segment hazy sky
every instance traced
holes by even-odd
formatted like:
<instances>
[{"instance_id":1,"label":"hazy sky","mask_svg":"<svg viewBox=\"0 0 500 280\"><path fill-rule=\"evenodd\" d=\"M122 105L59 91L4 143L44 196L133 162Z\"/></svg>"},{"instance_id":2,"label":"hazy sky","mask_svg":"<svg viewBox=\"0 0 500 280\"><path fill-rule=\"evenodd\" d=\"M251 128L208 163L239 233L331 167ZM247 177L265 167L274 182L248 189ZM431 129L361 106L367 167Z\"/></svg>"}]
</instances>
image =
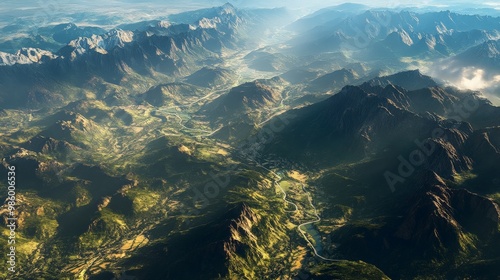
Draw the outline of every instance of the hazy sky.
<instances>
[{"instance_id":1,"label":"hazy sky","mask_svg":"<svg viewBox=\"0 0 500 280\"><path fill-rule=\"evenodd\" d=\"M82 0L78 1L60 0L2 0L2 8L8 8L14 5L18 7L28 7L48 5L71 7L76 6L86 6L94 8L109 6L119 7L124 5L131 4L135 6L142 5L159 5L192 6L204 6L206 7L220 5L226 2L230 2L236 6L249 7L255 6L266 7L281 7L286 6L291 8L318 7L323 7L335 5L347 2L346 1L330 0L229 0L158 0L148 0L144 1L124 0L109 0L105 1L99 0ZM370 6L388 7L405 6L414 6L418 7L433 6L453 7L459 5L468 5L472 7L476 6L493 7L500 9L500 3L497 1L466 1L462 0L446 1L431 0L419 1L406 0L392 1L377 0L369 1L364 1L352 0L348 2L364 4Z\"/></svg>"},{"instance_id":2,"label":"hazy sky","mask_svg":"<svg viewBox=\"0 0 500 280\"><path fill-rule=\"evenodd\" d=\"M305 15L321 8L340 4L346 2L335 0L234 0L229 1L225 0L148 0L144 1L126 0L82 0L78 1L60 0L3 0L0 9L0 27L8 24L19 18L24 18L34 16L49 18L55 21L69 21L63 16L73 13L80 13L95 12L108 15L115 16L117 21L124 20L132 21L161 18L173 13L207 7L220 6L226 2L230 2L237 7L245 8L252 7L284 7L300 11L299 15ZM374 7L396 8L407 7L433 7L442 10L452 10L462 12L484 13L477 8L494 8L498 9L498 15L493 9L486 13L494 16L500 15L500 3L491 0L480 2L458 0L450 1L439 1L435 0L417 1L408 0L392 1L377 0L369 1L359 1L353 0L348 2L364 4ZM76 22L85 23L85 17ZM89 22L96 23L96 21L89 18Z\"/></svg>"}]
</instances>

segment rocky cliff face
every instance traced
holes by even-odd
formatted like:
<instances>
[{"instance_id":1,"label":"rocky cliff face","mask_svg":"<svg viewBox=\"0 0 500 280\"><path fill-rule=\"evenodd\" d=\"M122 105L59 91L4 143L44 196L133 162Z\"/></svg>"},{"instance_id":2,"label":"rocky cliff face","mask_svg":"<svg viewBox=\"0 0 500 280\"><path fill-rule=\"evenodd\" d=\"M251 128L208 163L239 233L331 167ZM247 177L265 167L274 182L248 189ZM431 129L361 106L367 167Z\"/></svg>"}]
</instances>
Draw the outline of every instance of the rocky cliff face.
<instances>
[{"instance_id":1,"label":"rocky cliff face","mask_svg":"<svg viewBox=\"0 0 500 280\"><path fill-rule=\"evenodd\" d=\"M151 277L155 278L162 277L166 279L201 279L221 276L230 279L261 279L282 266L283 248L288 240L285 226L279 222L281 210L268 216L261 215L265 201L261 206L258 201L252 201L256 204L252 207L245 203L228 204L223 213L215 219L206 224L202 224L191 229L187 233L170 235L168 242L155 244L147 247L147 257L141 256L140 260L130 259L136 263L144 263L145 267L135 272L142 277Z\"/></svg>"},{"instance_id":2,"label":"rocky cliff face","mask_svg":"<svg viewBox=\"0 0 500 280\"><path fill-rule=\"evenodd\" d=\"M453 252L468 252L476 249L476 242L468 234L472 233L486 240L497 232L499 223L500 211L498 205L491 200L463 189L456 190L448 188L443 184L426 187L418 196L395 233L396 237L409 241L422 256L435 254L439 251L443 254Z\"/></svg>"},{"instance_id":3,"label":"rocky cliff face","mask_svg":"<svg viewBox=\"0 0 500 280\"><path fill-rule=\"evenodd\" d=\"M469 191L465 189L450 188L442 177L431 171L417 173L410 184L414 187L412 191L395 198L396 206L392 217L379 217L370 219L366 221L349 223L332 234L333 241L341 244L338 248L341 253L350 258L360 258L374 264L385 272L392 278L411 278L420 273L402 267L411 267L420 262L434 262L424 267L434 267L428 272L423 272L430 275L441 274L440 268L445 267L449 273L449 266L484 257L481 252L489 246L495 247L499 236L498 228L500 224L500 209L497 203L486 197ZM398 262L398 268L394 267L394 262Z\"/></svg>"},{"instance_id":4,"label":"rocky cliff face","mask_svg":"<svg viewBox=\"0 0 500 280\"><path fill-rule=\"evenodd\" d=\"M80 114L72 112L66 112L66 119L61 119L49 126L37 135L40 137L51 138L70 143L71 144L82 148L86 148L100 144L104 144L107 140L107 136L109 136L109 131L108 131L92 120L86 118Z\"/></svg>"},{"instance_id":5,"label":"rocky cliff face","mask_svg":"<svg viewBox=\"0 0 500 280\"><path fill-rule=\"evenodd\" d=\"M401 95L401 99L395 101L376 95L370 90L354 86L346 86L339 93L324 101L311 106L288 112L293 117L290 123L283 132L280 132L269 146L270 150L292 156L304 157L304 153L295 155L294 150L301 150L316 156L314 161L331 160L346 158L359 158L379 152L385 149L398 147L404 148L415 139L424 139L432 135L432 130L439 127L438 123L421 117L403 108L407 98ZM283 140L284 144L273 144ZM387 94L394 97L394 94Z\"/></svg>"},{"instance_id":6,"label":"rocky cliff face","mask_svg":"<svg viewBox=\"0 0 500 280\"><path fill-rule=\"evenodd\" d=\"M37 136L26 143L26 148L32 151L39 152L45 154L54 154L69 155L72 151L79 150L80 148L65 141L57 140L51 137L47 138L43 136Z\"/></svg>"},{"instance_id":7,"label":"rocky cliff face","mask_svg":"<svg viewBox=\"0 0 500 280\"><path fill-rule=\"evenodd\" d=\"M428 142L436 148L430 157L426 159L426 167L431 170L432 170L441 176L448 179L452 178L456 174L466 171L468 171L472 169L473 162L471 158L467 157L457 150L454 145L447 141L442 139L433 139Z\"/></svg>"},{"instance_id":8,"label":"rocky cliff face","mask_svg":"<svg viewBox=\"0 0 500 280\"><path fill-rule=\"evenodd\" d=\"M499 63L500 59L500 40L496 39L497 40L490 40L469 49L453 58L453 62L458 65L467 66L473 66L484 69L497 72L497 74L500 69Z\"/></svg>"},{"instance_id":9,"label":"rocky cliff face","mask_svg":"<svg viewBox=\"0 0 500 280\"><path fill-rule=\"evenodd\" d=\"M253 227L260 221L261 217L257 216L249 207L245 205L237 206L237 211L240 213L238 218L232 222L229 228L230 232L230 236L229 240L224 243L224 250L228 256L233 257L244 252L244 248L249 246L244 243L249 242L254 244L258 241L256 236L252 232Z\"/></svg>"},{"instance_id":10,"label":"rocky cliff face","mask_svg":"<svg viewBox=\"0 0 500 280\"><path fill-rule=\"evenodd\" d=\"M393 75L374 78L367 83L372 86L379 85L384 87L390 84L396 85L404 88L407 90L416 90L424 88L438 86L438 85L431 77L421 74L419 70L412 70L398 73Z\"/></svg>"}]
</instances>

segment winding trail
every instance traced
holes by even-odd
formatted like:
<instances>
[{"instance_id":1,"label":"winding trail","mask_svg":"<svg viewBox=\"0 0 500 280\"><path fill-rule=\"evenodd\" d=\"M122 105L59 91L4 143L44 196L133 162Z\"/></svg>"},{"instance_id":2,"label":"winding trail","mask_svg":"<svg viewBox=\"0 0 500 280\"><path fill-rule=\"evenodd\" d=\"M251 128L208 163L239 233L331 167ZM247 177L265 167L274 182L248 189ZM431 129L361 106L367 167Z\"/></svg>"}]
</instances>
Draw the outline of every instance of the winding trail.
<instances>
[{"instance_id":1,"label":"winding trail","mask_svg":"<svg viewBox=\"0 0 500 280\"><path fill-rule=\"evenodd\" d=\"M301 229L302 226L306 226L307 225L316 223L321 221L321 217L320 217L316 208L313 204L312 201L312 197L310 193L311 192L306 191L304 185L305 184L302 184L302 188L304 192L308 194L308 200L312 208L314 209L315 215L317 218L316 220L307 222L301 224L297 227L299 231L312 249L313 249L315 255L323 260L337 262L342 261L339 259L332 259L322 256L318 253L316 248L307 237L306 235L306 231Z\"/></svg>"},{"instance_id":2,"label":"winding trail","mask_svg":"<svg viewBox=\"0 0 500 280\"><path fill-rule=\"evenodd\" d=\"M283 194L283 198L282 198L285 202L294 206L295 208L296 209L292 211L290 210L286 210L284 211L289 212L293 213L298 211L298 205L293 202L286 199L287 195L283 188L281 186L278 181L274 181L275 185L280 189Z\"/></svg>"},{"instance_id":3,"label":"winding trail","mask_svg":"<svg viewBox=\"0 0 500 280\"><path fill-rule=\"evenodd\" d=\"M338 262L343 261L340 259L331 259L323 256L319 254L316 248L309 239L306 234L306 231L301 228L302 227L311 224L317 223L321 221L321 217L319 216L317 208L314 206L310 192L306 191L304 184L301 184L303 191L307 194L309 203L314 210L314 215L316 216L316 220L305 222L297 226L298 231L300 232L303 237L307 242L312 249L315 256L325 261ZM250 159L246 159L253 162L262 168L266 170L278 178L273 180L274 184L277 185L280 190L283 194L282 198L285 203L294 205L295 210L291 211L285 211L288 212L298 212L298 206L293 202L286 199L287 195L283 188L281 187L279 183L283 178L275 172L263 166L254 160ZM304 213L308 213L304 211Z\"/></svg>"}]
</instances>

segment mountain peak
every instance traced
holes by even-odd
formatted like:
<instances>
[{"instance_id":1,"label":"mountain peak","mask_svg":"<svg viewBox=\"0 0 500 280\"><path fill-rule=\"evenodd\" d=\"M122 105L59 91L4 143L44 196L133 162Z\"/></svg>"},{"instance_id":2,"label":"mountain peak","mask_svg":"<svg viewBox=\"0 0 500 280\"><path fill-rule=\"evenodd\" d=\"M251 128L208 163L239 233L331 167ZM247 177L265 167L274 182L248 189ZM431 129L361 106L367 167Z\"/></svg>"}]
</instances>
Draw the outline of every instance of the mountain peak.
<instances>
[{"instance_id":1,"label":"mountain peak","mask_svg":"<svg viewBox=\"0 0 500 280\"><path fill-rule=\"evenodd\" d=\"M226 14L235 15L236 13L236 9L233 5L228 2L227 2L219 8L219 13L223 15Z\"/></svg>"},{"instance_id":2,"label":"mountain peak","mask_svg":"<svg viewBox=\"0 0 500 280\"><path fill-rule=\"evenodd\" d=\"M419 69L415 69L411 70L403 71L393 75L393 76L398 75L408 75L412 76L421 77L423 76Z\"/></svg>"},{"instance_id":3,"label":"mountain peak","mask_svg":"<svg viewBox=\"0 0 500 280\"><path fill-rule=\"evenodd\" d=\"M405 89L410 91L430 87L434 87L438 85L431 77L424 75L418 69L410 70L397 73L392 75L375 78L367 82L370 86L374 86L379 85L383 87L387 86L389 84L393 84L404 88Z\"/></svg>"},{"instance_id":4,"label":"mountain peak","mask_svg":"<svg viewBox=\"0 0 500 280\"><path fill-rule=\"evenodd\" d=\"M206 105L205 113L210 114L213 118L217 118L225 114L228 115L235 115L240 114L243 112L249 112L249 110L261 109L265 107L274 106L281 98L281 91L266 84L266 81L253 80L255 81L247 82L231 89L226 95L223 95Z\"/></svg>"},{"instance_id":5,"label":"mountain peak","mask_svg":"<svg viewBox=\"0 0 500 280\"><path fill-rule=\"evenodd\" d=\"M231 81L234 77L231 71L218 67L204 67L197 71L186 78L186 81L191 84L199 86L206 87L219 86Z\"/></svg>"},{"instance_id":6,"label":"mountain peak","mask_svg":"<svg viewBox=\"0 0 500 280\"><path fill-rule=\"evenodd\" d=\"M347 85L348 86L344 86L340 92L336 95L343 96L353 96L364 97L368 96L368 93L366 92L361 88L359 86Z\"/></svg>"},{"instance_id":7,"label":"mountain peak","mask_svg":"<svg viewBox=\"0 0 500 280\"><path fill-rule=\"evenodd\" d=\"M487 41L484 45L482 45L484 51L487 55L487 56L492 58L500 55L500 41L498 40L489 40L491 41Z\"/></svg>"},{"instance_id":8,"label":"mountain peak","mask_svg":"<svg viewBox=\"0 0 500 280\"><path fill-rule=\"evenodd\" d=\"M31 61L35 63L41 61L44 56L45 56L52 59L56 57L55 55L48 51L37 48L23 48L17 52L16 55L19 56L25 56Z\"/></svg>"},{"instance_id":9,"label":"mountain peak","mask_svg":"<svg viewBox=\"0 0 500 280\"><path fill-rule=\"evenodd\" d=\"M43 62L43 61L57 58L58 57L51 52L37 48L23 48L19 50L14 54L1 52L0 53L0 65L28 64Z\"/></svg>"},{"instance_id":10,"label":"mountain peak","mask_svg":"<svg viewBox=\"0 0 500 280\"><path fill-rule=\"evenodd\" d=\"M387 40L391 43L396 44L403 44L407 46L410 46L414 44L414 43L409 33L402 29L401 30L395 31L389 34L386 39Z\"/></svg>"},{"instance_id":11,"label":"mountain peak","mask_svg":"<svg viewBox=\"0 0 500 280\"><path fill-rule=\"evenodd\" d=\"M55 26L54 25L54 30L58 30L56 29L63 30L69 30L75 28L77 28L77 25L74 23L70 22L68 23L62 23Z\"/></svg>"},{"instance_id":12,"label":"mountain peak","mask_svg":"<svg viewBox=\"0 0 500 280\"><path fill-rule=\"evenodd\" d=\"M164 20L160 20L162 21L157 22L156 26L160 28L168 28L172 26L172 23L168 21Z\"/></svg>"},{"instance_id":13,"label":"mountain peak","mask_svg":"<svg viewBox=\"0 0 500 280\"><path fill-rule=\"evenodd\" d=\"M342 11L357 10L368 9L369 7L365 5L357 3L349 2L347 2L331 7L335 9L335 10Z\"/></svg>"},{"instance_id":14,"label":"mountain peak","mask_svg":"<svg viewBox=\"0 0 500 280\"><path fill-rule=\"evenodd\" d=\"M339 70L337 70L319 77L311 82L309 89L312 90L324 90L324 91L332 89L338 89L346 85L351 84L359 78L359 76L354 70L350 69L343 68Z\"/></svg>"},{"instance_id":15,"label":"mountain peak","mask_svg":"<svg viewBox=\"0 0 500 280\"><path fill-rule=\"evenodd\" d=\"M470 48L454 57L453 59L453 63L458 63L457 66L472 66L483 69L494 71L498 71L499 67L500 55L500 40L488 40L476 46Z\"/></svg>"},{"instance_id":16,"label":"mountain peak","mask_svg":"<svg viewBox=\"0 0 500 280\"><path fill-rule=\"evenodd\" d=\"M231 3L227 2L225 4L221 6L221 8L226 9L231 9L235 10L236 9Z\"/></svg>"},{"instance_id":17,"label":"mountain peak","mask_svg":"<svg viewBox=\"0 0 500 280\"><path fill-rule=\"evenodd\" d=\"M124 47L124 45L133 41L134 33L131 31L126 31L119 29L114 29L102 35L93 35L89 37L81 37L77 39L73 40L64 48L59 51L64 54L63 56L74 58L79 55L83 54L91 50L99 53L106 54L110 50L116 47ZM66 53L69 46L70 54Z\"/></svg>"}]
</instances>

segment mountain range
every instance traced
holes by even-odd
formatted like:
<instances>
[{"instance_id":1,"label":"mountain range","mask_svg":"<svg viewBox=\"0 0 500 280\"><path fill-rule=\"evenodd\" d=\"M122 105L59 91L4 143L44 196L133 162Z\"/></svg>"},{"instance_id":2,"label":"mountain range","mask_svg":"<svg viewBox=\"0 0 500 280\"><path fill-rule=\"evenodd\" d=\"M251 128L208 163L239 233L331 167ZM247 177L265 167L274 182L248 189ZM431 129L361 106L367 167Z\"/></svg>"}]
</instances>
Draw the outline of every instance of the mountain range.
<instances>
[{"instance_id":1,"label":"mountain range","mask_svg":"<svg viewBox=\"0 0 500 280\"><path fill-rule=\"evenodd\" d=\"M17 271L0 270L0 279L469 279L496 279L500 254L500 108L497 104L499 17L446 11L424 11L417 9L384 9L349 3L321 9L299 18L300 11L284 8L238 8L228 3L218 7L190 10L194 2L175 4L184 7L178 12L157 10L158 16L125 23L122 15L87 12L66 15L65 19L90 17L88 24L58 22L32 27L23 25L24 18L0 28L6 34L0 45L0 186L7 189L9 165L16 167L16 253ZM8 253L8 227L0 234L0 249ZM9 215L8 202L0 207L4 225ZM136 6L138 15L147 8Z\"/></svg>"}]
</instances>

